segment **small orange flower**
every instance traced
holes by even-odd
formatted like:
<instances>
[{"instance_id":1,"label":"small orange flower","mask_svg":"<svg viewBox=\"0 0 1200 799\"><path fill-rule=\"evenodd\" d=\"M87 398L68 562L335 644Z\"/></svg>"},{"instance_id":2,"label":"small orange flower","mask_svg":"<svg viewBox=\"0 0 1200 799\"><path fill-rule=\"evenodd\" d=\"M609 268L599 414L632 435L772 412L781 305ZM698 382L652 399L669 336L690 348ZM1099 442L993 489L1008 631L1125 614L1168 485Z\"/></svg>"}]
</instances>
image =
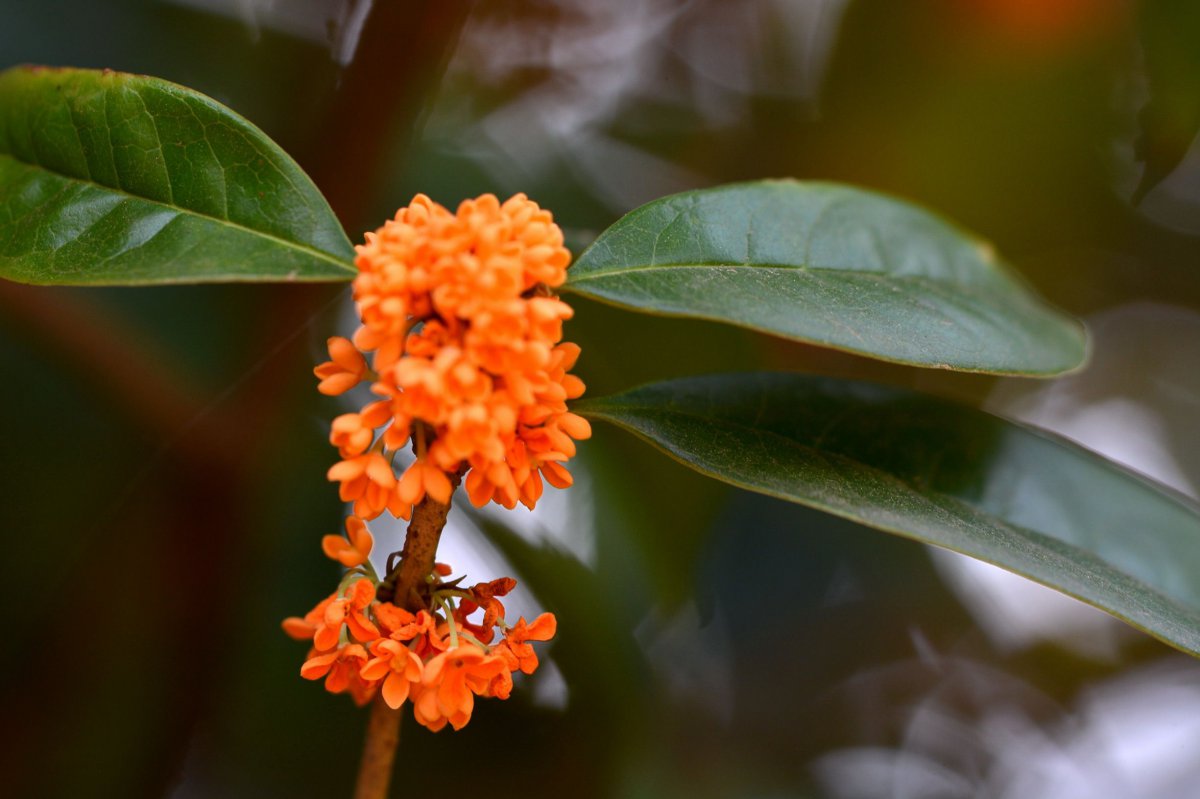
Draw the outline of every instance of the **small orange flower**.
<instances>
[{"instance_id":1,"label":"small orange flower","mask_svg":"<svg viewBox=\"0 0 1200 799\"><path fill-rule=\"evenodd\" d=\"M359 642L368 643L379 637L379 630L367 616L365 612L375 600L375 586L370 580L365 578L356 581L350 586L345 597L336 598L326 607L321 622L317 627L313 638L314 646L321 651L327 651L337 646L343 625Z\"/></svg>"},{"instance_id":2,"label":"small orange flower","mask_svg":"<svg viewBox=\"0 0 1200 799\"><path fill-rule=\"evenodd\" d=\"M528 641L548 641L556 634L556 617L550 613L542 613L532 624L526 625L525 619L521 616L516 625L505 631L505 638L499 648L504 649L513 658L508 662L513 670L519 669L526 674L532 674L538 666L538 657Z\"/></svg>"},{"instance_id":3,"label":"small orange flower","mask_svg":"<svg viewBox=\"0 0 1200 799\"><path fill-rule=\"evenodd\" d=\"M478 583L470 589L471 599L463 599L459 607L464 617L473 612L476 606L484 609L484 615L479 625L486 633L487 640L480 640L484 643L490 642L494 628L498 621L504 619L505 609L499 598L508 594L517 586L516 580L510 577L504 577L485 583Z\"/></svg>"},{"instance_id":4,"label":"small orange flower","mask_svg":"<svg viewBox=\"0 0 1200 799\"><path fill-rule=\"evenodd\" d=\"M314 374L321 380L317 390L326 395L339 395L349 390L362 381L367 372L366 360L352 342L342 337L332 337L328 339L327 345L331 360L314 368Z\"/></svg>"},{"instance_id":5,"label":"small orange flower","mask_svg":"<svg viewBox=\"0 0 1200 799\"><path fill-rule=\"evenodd\" d=\"M323 622L326 610L331 603L336 599L336 595L330 595L310 611L303 617L288 617L282 623L283 631L295 640L306 641L311 641L315 635L318 628Z\"/></svg>"},{"instance_id":6,"label":"small orange flower","mask_svg":"<svg viewBox=\"0 0 1200 799\"><path fill-rule=\"evenodd\" d=\"M397 641L404 642L432 632L436 629L436 623L432 615L423 609L415 614L386 602L380 602L373 607L373 612L385 636Z\"/></svg>"},{"instance_id":7,"label":"small orange flower","mask_svg":"<svg viewBox=\"0 0 1200 799\"><path fill-rule=\"evenodd\" d=\"M341 500L354 503L354 514L368 520L379 516L387 506L396 485L396 479L390 462L379 452L370 452L365 454L344 459L329 469L327 474L328 480L341 482L339 493Z\"/></svg>"},{"instance_id":8,"label":"small orange flower","mask_svg":"<svg viewBox=\"0 0 1200 799\"><path fill-rule=\"evenodd\" d=\"M450 623L438 616L433 620L434 628L415 639L415 649L426 661L437 654L451 648ZM455 628L456 632L462 630L456 623Z\"/></svg>"},{"instance_id":9,"label":"small orange flower","mask_svg":"<svg viewBox=\"0 0 1200 799\"><path fill-rule=\"evenodd\" d=\"M439 627L443 627L434 616L424 610L413 614L390 603L377 603L372 607L372 611L385 637L398 642L411 642L411 647L418 656L425 658L446 648L444 638L445 634L439 631Z\"/></svg>"},{"instance_id":10,"label":"small orange flower","mask_svg":"<svg viewBox=\"0 0 1200 799\"><path fill-rule=\"evenodd\" d=\"M322 540L322 548L327 557L337 561L347 568L353 568L367 561L373 545L373 539L362 519L355 516L349 516L345 521L347 536L327 535Z\"/></svg>"},{"instance_id":11,"label":"small orange flower","mask_svg":"<svg viewBox=\"0 0 1200 799\"><path fill-rule=\"evenodd\" d=\"M475 694L485 695L492 681L504 668L504 662L498 657L486 654L483 650L472 645L462 645L435 656L425 664L420 689L414 701L414 714L418 722L435 732L441 730L448 721L455 730L461 729L469 720L473 710Z\"/></svg>"},{"instance_id":12,"label":"small orange flower","mask_svg":"<svg viewBox=\"0 0 1200 799\"><path fill-rule=\"evenodd\" d=\"M515 507L519 497L519 490L513 476L511 467L506 462L494 462L490 463L472 460L472 470L467 473L465 484L469 499L477 507L481 507L491 500L509 509Z\"/></svg>"},{"instance_id":13,"label":"small orange flower","mask_svg":"<svg viewBox=\"0 0 1200 799\"><path fill-rule=\"evenodd\" d=\"M480 583L469 589L470 598L462 598L455 613L455 618L461 629L465 629L482 644L489 644L494 637L496 624L504 618L505 608L498 598L507 594L516 586L516 581L509 576L486 583ZM481 608L485 611L480 622L476 624L469 621L468 617Z\"/></svg>"},{"instance_id":14,"label":"small orange flower","mask_svg":"<svg viewBox=\"0 0 1200 799\"><path fill-rule=\"evenodd\" d=\"M422 459L418 459L410 465L396 485L395 498L403 506L411 506L420 502L427 494L436 501L448 505L453 487L445 472Z\"/></svg>"},{"instance_id":15,"label":"small orange flower","mask_svg":"<svg viewBox=\"0 0 1200 799\"><path fill-rule=\"evenodd\" d=\"M364 453L374 441L376 429L388 423L392 418L391 409L387 401L379 401L366 406L361 413L350 413L341 415L335 418L331 426L330 442L339 449L339 453L346 459Z\"/></svg>"},{"instance_id":16,"label":"small orange flower","mask_svg":"<svg viewBox=\"0 0 1200 799\"><path fill-rule=\"evenodd\" d=\"M392 637L396 640L405 641L413 637L419 628L415 623L417 618L414 614L389 602L378 602L372 608L372 613L384 637Z\"/></svg>"},{"instance_id":17,"label":"small orange flower","mask_svg":"<svg viewBox=\"0 0 1200 799\"><path fill-rule=\"evenodd\" d=\"M328 653L310 653L310 658L301 666L301 676L312 681L325 676L325 688L332 693L349 692L356 703L361 706L369 700L375 689L377 683L361 678L361 672L367 661L367 652L360 644L348 644Z\"/></svg>"},{"instance_id":18,"label":"small orange flower","mask_svg":"<svg viewBox=\"0 0 1200 799\"><path fill-rule=\"evenodd\" d=\"M573 483L573 477L565 468L558 463L553 461L548 461L541 464L540 469L542 474L549 483L557 488L564 489L570 487Z\"/></svg>"},{"instance_id":19,"label":"small orange flower","mask_svg":"<svg viewBox=\"0 0 1200 799\"><path fill-rule=\"evenodd\" d=\"M363 679L369 681L382 681L382 692L385 702L393 709L399 709L409 695L412 686L421 682L423 671L423 663L417 655L397 641L389 639L381 639L374 642L371 647L371 652L375 657L363 665L360 674Z\"/></svg>"}]
</instances>

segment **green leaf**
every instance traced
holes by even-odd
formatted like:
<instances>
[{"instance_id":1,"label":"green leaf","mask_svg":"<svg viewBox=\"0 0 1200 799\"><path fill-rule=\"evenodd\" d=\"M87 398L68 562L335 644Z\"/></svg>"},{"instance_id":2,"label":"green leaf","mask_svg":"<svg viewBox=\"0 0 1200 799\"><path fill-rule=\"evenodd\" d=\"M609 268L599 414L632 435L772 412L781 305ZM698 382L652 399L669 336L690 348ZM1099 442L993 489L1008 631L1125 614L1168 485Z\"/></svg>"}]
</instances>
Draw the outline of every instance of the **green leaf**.
<instances>
[{"instance_id":1,"label":"green leaf","mask_svg":"<svg viewBox=\"0 0 1200 799\"><path fill-rule=\"evenodd\" d=\"M938 399L878 385L779 373L745 373L681 379L649 385L612 397L581 401L572 407L578 413L624 427L701 473L746 489L807 505L886 531L960 552L1022 575L1091 604L1191 654L1200 656L1200 508L1076 445L981 412Z\"/></svg>"},{"instance_id":2,"label":"green leaf","mask_svg":"<svg viewBox=\"0 0 1200 799\"><path fill-rule=\"evenodd\" d=\"M123 285L236 281L344 280L354 277L353 249L324 198L298 166L260 130L234 112L197 92L154 78L103 71L18 67L0 73L0 278L39 284Z\"/></svg>"},{"instance_id":3,"label":"green leaf","mask_svg":"<svg viewBox=\"0 0 1200 799\"><path fill-rule=\"evenodd\" d=\"M1042 302L996 259L991 247L930 213L895 199L837 184L788 181L762 181L689 192L660 199L634 210L605 231L569 270L569 290L640 311L722 321L797 340L906 364L999 374L1050 375L1078 368L1086 357L1083 326Z\"/></svg>"}]
</instances>

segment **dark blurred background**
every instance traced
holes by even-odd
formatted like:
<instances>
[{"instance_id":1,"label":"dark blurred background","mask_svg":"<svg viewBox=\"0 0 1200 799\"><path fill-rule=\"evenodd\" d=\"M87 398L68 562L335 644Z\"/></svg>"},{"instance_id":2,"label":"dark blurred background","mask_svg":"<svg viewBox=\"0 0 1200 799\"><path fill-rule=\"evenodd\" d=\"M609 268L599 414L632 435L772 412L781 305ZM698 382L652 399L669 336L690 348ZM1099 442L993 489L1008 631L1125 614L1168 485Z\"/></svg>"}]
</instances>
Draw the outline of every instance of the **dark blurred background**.
<instances>
[{"instance_id":1,"label":"dark blurred background","mask_svg":"<svg viewBox=\"0 0 1200 799\"><path fill-rule=\"evenodd\" d=\"M526 192L553 211L573 242L583 244L629 208L667 193L741 179L787 176L851 181L927 204L986 237L1052 302L1089 320L1095 339L1090 370L1053 381L1002 380L893 367L709 324L652 319L580 300L566 336L584 347L578 371L594 396L670 375L762 367L805 370L910 385L1055 430L1195 497L1200 468L1200 5L1191 0L517 0L512 2L320 0L0 0L0 68L24 62L119 69L161 76L210 94L262 126L310 171L356 241L420 190L451 206L467 195ZM994 569L800 508L710 483L612 428L598 428L579 456L579 485L530 514L456 513L441 558L481 579L512 572L523 583L515 611L554 610L561 626L542 671L508 702L483 702L466 730L433 735L407 721L394 793L472 790L530 797L1180 797L1200 794L1200 665L1087 607ZM304 612L332 589L337 569L319 554L319 538L341 525L326 426L342 405L316 394L310 372L326 337L353 327L346 286L226 286L140 289L53 289L0 285L0 366L10 386L0 404L3 643L0 647L0 794L17 797L348 796L366 714L297 676L304 649L281 634L279 619ZM380 527L378 552L397 548L402 531Z\"/></svg>"}]
</instances>

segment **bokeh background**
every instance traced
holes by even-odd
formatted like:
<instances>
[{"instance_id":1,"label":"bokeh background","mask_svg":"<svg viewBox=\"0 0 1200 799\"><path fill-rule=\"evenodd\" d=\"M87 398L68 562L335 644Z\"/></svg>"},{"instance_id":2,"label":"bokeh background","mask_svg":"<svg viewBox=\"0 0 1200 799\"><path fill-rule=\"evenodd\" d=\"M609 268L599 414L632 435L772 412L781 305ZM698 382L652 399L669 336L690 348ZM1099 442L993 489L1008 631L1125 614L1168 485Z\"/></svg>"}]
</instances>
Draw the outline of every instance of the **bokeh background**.
<instances>
[{"instance_id":1,"label":"bokeh background","mask_svg":"<svg viewBox=\"0 0 1200 799\"><path fill-rule=\"evenodd\" d=\"M667 193L741 179L788 176L849 181L922 202L994 241L1019 272L1054 303L1088 320L1095 338L1090 369L1055 381L1001 380L887 366L714 325L648 318L581 300L567 336L584 347L578 370L595 396L666 376L765 367L883 380L951 397L1057 431L1195 497L1200 472L1200 5L1190 0L550 0L404 2L400 0L0 0L0 68L24 62L119 69L161 76L206 92L259 124L312 174L355 239L422 191L447 204L484 192L531 194L582 244L633 206ZM579 456L579 485L530 514L456 513L441 557L481 578L512 572L522 583L516 612L555 611L561 628L538 675L508 702L484 702L465 731L435 735L406 722L394 795L468 790L524 797L1179 797L1200 794L1200 664L1074 601L962 558L705 480L612 428L599 427ZM308 610L337 579L317 542L340 525L342 510L323 474L335 458L325 439L339 401L317 395L310 373L326 338L353 326L346 286L224 286L136 289L50 289L0 285L0 520L5 542L0 564L0 794L16 797L348 796L366 715L297 676L304 649L280 633L279 619ZM402 531L380 527L378 550L398 548Z\"/></svg>"}]
</instances>

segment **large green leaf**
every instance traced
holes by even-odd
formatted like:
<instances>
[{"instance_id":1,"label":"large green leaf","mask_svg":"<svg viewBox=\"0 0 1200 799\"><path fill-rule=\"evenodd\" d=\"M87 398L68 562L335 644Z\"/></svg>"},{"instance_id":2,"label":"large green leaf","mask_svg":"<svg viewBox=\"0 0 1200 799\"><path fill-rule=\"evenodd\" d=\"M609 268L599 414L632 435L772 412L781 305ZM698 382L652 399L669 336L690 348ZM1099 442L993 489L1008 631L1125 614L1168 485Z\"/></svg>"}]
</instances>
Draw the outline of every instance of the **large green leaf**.
<instances>
[{"instance_id":1,"label":"large green leaf","mask_svg":"<svg viewBox=\"0 0 1200 799\"><path fill-rule=\"evenodd\" d=\"M198 93L158 79L104 71L18 67L0 73L0 278L39 284L139 284L238 281L337 280L354 277L353 250L327 203L303 171L259 129L227 108Z\"/></svg>"},{"instance_id":2,"label":"large green leaf","mask_svg":"<svg viewBox=\"0 0 1200 799\"><path fill-rule=\"evenodd\" d=\"M877 385L779 373L748 373L690 378L653 384L616 396L577 402L574 411L614 423L648 440L688 466L729 484L811 506L887 531L957 551L1018 573L1096 606L1189 653L1200 656L1200 508L1078 446L978 411L914 393Z\"/></svg>"},{"instance_id":3,"label":"large green leaf","mask_svg":"<svg viewBox=\"0 0 1200 799\"><path fill-rule=\"evenodd\" d=\"M1002 374L1049 375L1079 367L1086 355L1083 327L1038 299L997 260L990 246L929 213L900 201L844 185L788 181L762 181L684 193L654 201L628 214L602 234L569 271L569 290L642 311L723 321L790 338L907 364Z\"/></svg>"}]
</instances>

